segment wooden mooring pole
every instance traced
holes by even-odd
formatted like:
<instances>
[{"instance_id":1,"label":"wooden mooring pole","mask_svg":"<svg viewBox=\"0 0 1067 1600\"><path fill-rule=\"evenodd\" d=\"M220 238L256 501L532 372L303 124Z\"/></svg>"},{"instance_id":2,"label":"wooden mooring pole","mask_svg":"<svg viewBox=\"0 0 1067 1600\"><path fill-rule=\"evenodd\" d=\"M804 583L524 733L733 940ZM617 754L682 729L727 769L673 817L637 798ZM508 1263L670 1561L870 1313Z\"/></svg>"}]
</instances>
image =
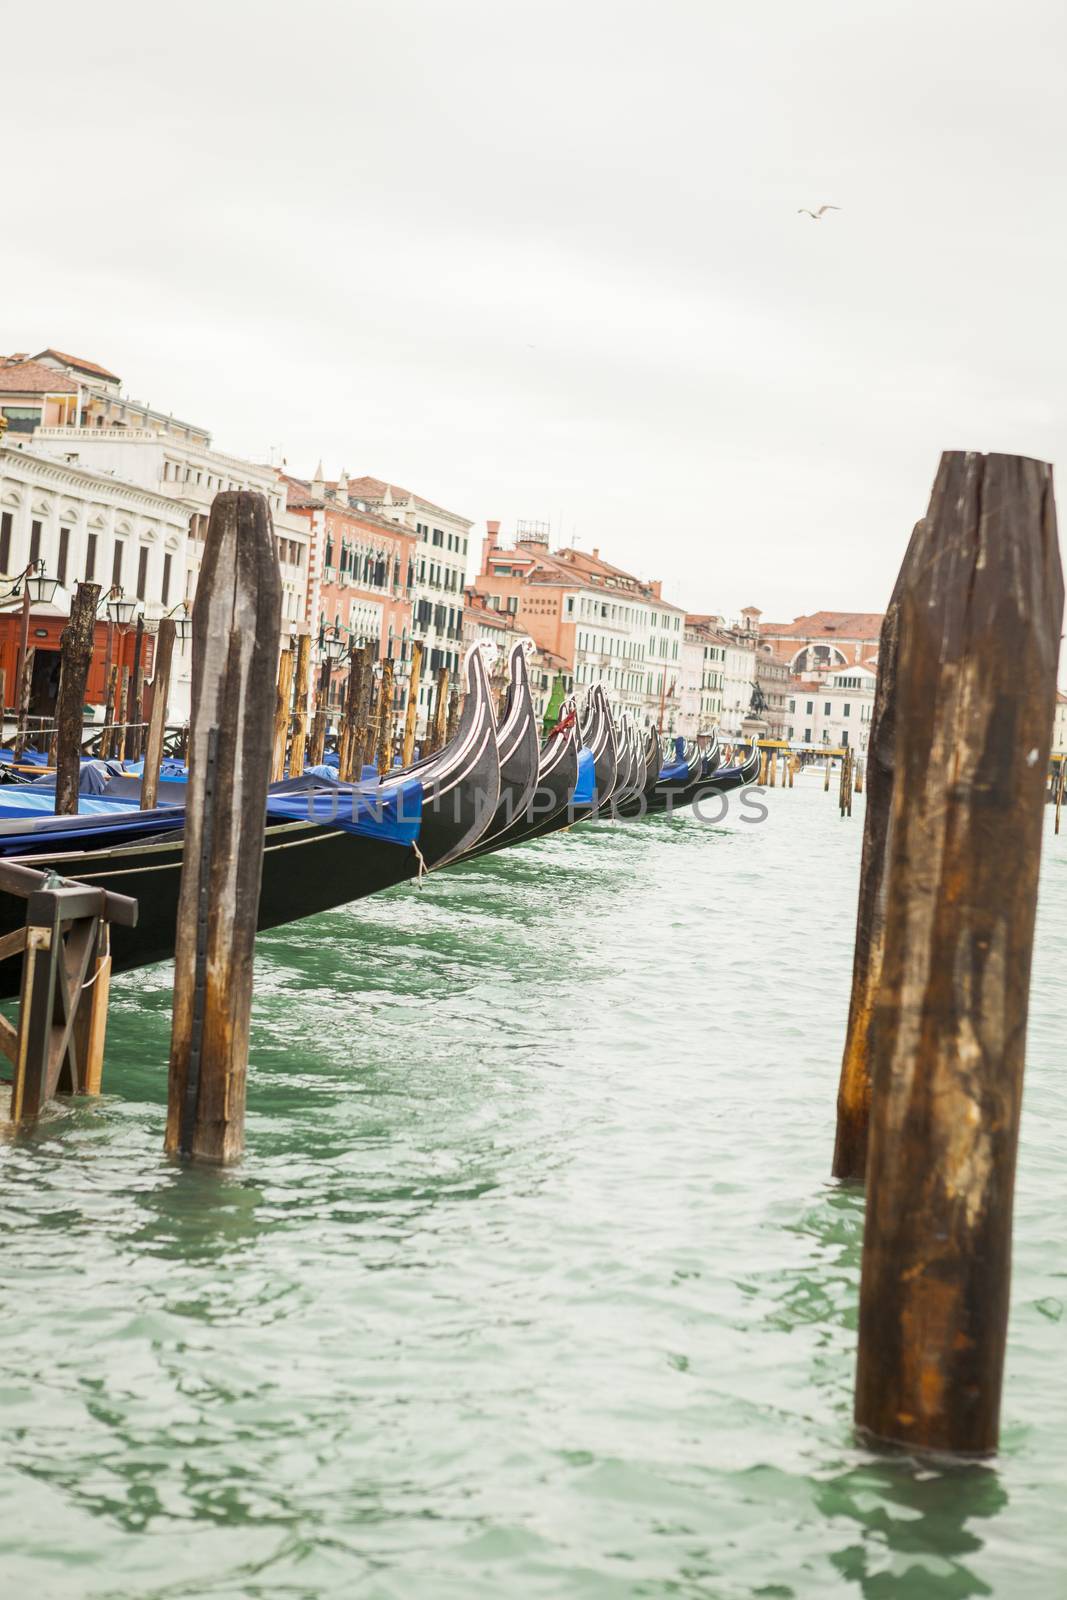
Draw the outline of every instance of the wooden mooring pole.
<instances>
[{"instance_id":1,"label":"wooden mooring pole","mask_svg":"<svg viewBox=\"0 0 1067 1600\"><path fill-rule=\"evenodd\" d=\"M879 641L878 670L867 754L868 781L850 1005L837 1100L837 1126L832 1175L845 1182L863 1183L865 1173L872 1070L876 1040L873 1030L874 1008L882 975L886 903L886 858L892 797L896 730L896 682L901 588L913 558L910 545L883 619ZM919 524L912 534L912 547L918 537Z\"/></svg>"},{"instance_id":2,"label":"wooden mooring pole","mask_svg":"<svg viewBox=\"0 0 1067 1600\"><path fill-rule=\"evenodd\" d=\"M413 641L412 652L408 679L407 700L401 756L402 766L407 767L413 760L417 727L418 703L424 648L420 641Z\"/></svg>"},{"instance_id":3,"label":"wooden mooring pole","mask_svg":"<svg viewBox=\"0 0 1067 1600\"><path fill-rule=\"evenodd\" d=\"M378 695L378 727L376 751L376 761L379 777L387 775L392 763L393 710L394 688L394 663L389 657L383 660Z\"/></svg>"},{"instance_id":4,"label":"wooden mooring pole","mask_svg":"<svg viewBox=\"0 0 1067 1600\"><path fill-rule=\"evenodd\" d=\"M69 622L62 632L60 678L56 710L56 755L55 814L77 814L81 771L81 749L86 683L91 662L100 585L93 583L78 583L72 602Z\"/></svg>"},{"instance_id":5,"label":"wooden mooring pole","mask_svg":"<svg viewBox=\"0 0 1067 1600\"><path fill-rule=\"evenodd\" d=\"M875 1054L867 1165L867 1200L860 1301L855 1420L866 1437L906 1448L983 1456L996 1450L1008 1306L1013 1192L1044 801L1063 604L1051 470L1044 463L1011 456L950 452L942 457L928 512L911 543L900 582L893 790L886 863L886 911L881 979L874 1003Z\"/></svg>"},{"instance_id":6,"label":"wooden mooring pole","mask_svg":"<svg viewBox=\"0 0 1067 1600\"><path fill-rule=\"evenodd\" d=\"M294 653L292 648L285 648L280 653L277 678L271 780L277 782L285 779L286 759L291 711L294 662Z\"/></svg>"},{"instance_id":7,"label":"wooden mooring pole","mask_svg":"<svg viewBox=\"0 0 1067 1600\"><path fill-rule=\"evenodd\" d=\"M127 712L127 728L124 746L121 752L126 760L136 761L143 752L144 744L143 712L143 676L144 622L143 615L138 614L135 636L133 666L130 682Z\"/></svg>"},{"instance_id":8,"label":"wooden mooring pole","mask_svg":"<svg viewBox=\"0 0 1067 1600\"><path fill-rule=\"evenodd\" d=\"M1056 788L1055 816L1054 831L1057 836L1060 831L1061 813L1064 789L1067 778L1067 755L1061 757L1058 769L1058 778Z\"/></svg>"},{"instance_id":9,"label":"wooden mooring pole","mask_svg":"<svg viewBox=\"0 0 1067 1600\"><path fill-rule=\"evenodd\" d=\"M171 669L176 632L174 619L162 618L159 623L153 661L152 697L145 752L141 791L141 808L147 810L156 806L168 706Z\"/></svg>"},{"instance_id":10,"label":"wooden mooring pole","mask_svg":"<svg viewBox=\"0 0 1067 1600\"><path fill-rule=\"evenodd\" d=\"M266 799L271 764L277 651L281 609L281 584L268 501L262 494L243 491L217 493L212 505L193 618L193 682L185 835L175 954L174 1014L170 1060L166 1150L186 1158L224 1163L238 1158L243 1148L249 1022L252 993L253 949L261 881Z\"/></svg>"},{"instance_id":11,"label":"wooden mooring pole","mask_svg":"<svg viewBox=\"0 0 1067 1600\"><path fill-rule=\"evenodd\" d=\"M292 730L289 757L289 777L300 777L304 771L307 742L308 698L309 691L311 639L309 634L303 634L298 637L296 654Z\"/></svg>"}]
</instances>

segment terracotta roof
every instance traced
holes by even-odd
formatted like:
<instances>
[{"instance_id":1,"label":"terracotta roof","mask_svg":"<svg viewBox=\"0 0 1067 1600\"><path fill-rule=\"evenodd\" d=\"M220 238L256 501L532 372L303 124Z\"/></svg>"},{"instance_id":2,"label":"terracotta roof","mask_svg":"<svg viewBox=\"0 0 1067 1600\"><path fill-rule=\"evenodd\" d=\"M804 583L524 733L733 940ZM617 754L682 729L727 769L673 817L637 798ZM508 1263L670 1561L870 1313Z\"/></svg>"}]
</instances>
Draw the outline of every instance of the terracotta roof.
<instances>
[{"instance_id":1,"label":"terracotta roof","mask_svg":"<svg viewBox=\"0 0 1067 1600\"><path fill-rule=\"evenodd\" d=\"M815 613L795 618L792 623L761 623L760 636L776 635L784 638L815 642L822 637L839 637L848 640L877 641L885 614L871 613L820 611Z\"/></svg>"},{"instance_id":2,"label":"terracotta roof","mask_svg":"<svg viewBox=\"0 0 1067 1600\"><path fill-rule=\"evenodd\" d=\"M387 489L394 501L411 502L423 509L466 522L469 520L405 489L370 476L362 476L348 479L350 493L357 497L372 500L383 500Z\"/></svg>"},{"instance_id":3,"label":"terracotta roof","mask_svg":"<svg viewBox=\"0 0 1067 1600\"><path fill-rule=\"evenodd\" d=\"M56 394L61 393L77 394L78 383L67 375L33 360L0 357L0 393Z\"/></svg>"},{"instance_id":4,"label":"terracotta roof","mask_svg":"<svg viewBox=\"0 0 1067 1600\"><path fill-rule=\"evenodd\" d=\"M89 375L100 377L116 382L122 382L118 375L97 364L49 347L39 352L33 359L39 361L46 356L50 356L64 364Z\"/></svg>"},{"instance_id":5,"label":"terracotta roof","mask_svg":"<svg viewBox=\"0 0 1067 1600\"><path fill-rule=\"evenodd\" d=\"M361 510L354 505L313 495L310 482L296 478L286 473L279 473L279 479L286 489L286 503L288 509L322 509L348 515L354 519L397 537L414 540L415 536L413 529L383 517L373 510Z\"/></svg>"}]
</instances>

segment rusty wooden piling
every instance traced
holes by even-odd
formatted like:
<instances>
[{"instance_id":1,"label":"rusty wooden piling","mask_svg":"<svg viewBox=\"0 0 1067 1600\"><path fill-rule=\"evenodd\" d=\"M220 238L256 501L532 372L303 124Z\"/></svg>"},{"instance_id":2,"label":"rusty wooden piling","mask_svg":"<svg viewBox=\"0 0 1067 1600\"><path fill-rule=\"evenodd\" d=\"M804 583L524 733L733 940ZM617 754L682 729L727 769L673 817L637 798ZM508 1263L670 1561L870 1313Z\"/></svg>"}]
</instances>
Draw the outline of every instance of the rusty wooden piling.
<instances>
[{"instance_id":1,"label":"rusty wooden piling","mask_svg":"<svg viewBox=\"0 0 1067 1600\"><path fill-rule=\"evenodd\" d=\"M364 766L369 764L373 759L376 730L376 694L374 668L377 655L377 646L372 642L364 645L362 651L363 664L355 690L350 761L353 781L360 781Z\"/></svg>"},{"instance_id":2,"label":"rusty wooden piling","mask_svg":"<svg viewBox=\"0 0 1067 1600\"><path fill-rule=\"evenodd\" d=\"M837 1126L832 1172L838 1180L862 1183L865 1173L872 1070L877 1041L873 1029L875 1000L881 983L886 913L886 863L892 799L896 729L896 683L899 637L900 597L904 576L913 558L910 545L883 619L879 640L878 669L867 753L868 779L850 1005L837 1099ZM912 545L918 537L918 525L912 535Z\"/></svg>"},{"instance_id":3,"label":"rusty wooden piling","mask_svg":"<svg viewBox=\"0 0 1067 1600\"><path fill-rule=\"evenodd\" d=\"M264 495L244 491L218 493L212 505L194 611L192 708L184 847L175 954L174 1015L170 1058L166 1150L190 1159L224 1163L238 1158L243 1148L249 1021L252 995L253 949L261 882L266 798L271 765L276 663L281 610L281 584L268 501Z\"/></svg>"},{"instance_id":4,"label":"rusty wooden piling","mask_svg":"<svg viewBox=\"0 0 1067 1600\"><path fill-rule=\"evenodd\" d=\"M307 740L311 639L309 634L301 634L297 641L293 703L292 730L288 765L290 777L299 777L304 772Z\"/></svg>"},{"instance_id":5,"label":"rusty wooden piling","mask_svg":"<svg viewBox=\"0 0 1067 1600\"><path fill-rule=\"evenodd\" d=\"M153 809L157 803L159 779L168 706L170 681L176 625L173 619L163 618L159 624L154 653L151 704L145 750L140 803L142 809Z\"/></svg>"},{"instance_id":6,"label":"rusty wooden piling","mask_svg":"<svg viewBox=\"0 0 1067 1600\"><path fill-rule=\"evenodd\" d=\"M277 782L285 778L286 760L291 709L294 663L294 653L292 648L285 648L280 652L276 685L276 698L273 734L271 780Z\"/></svg>"},{"instance_id":7,"label":"rusty wooden piling","mask_svg":"<svg viewBox=\"0 0 1067 1600\"><path fill-rule=\"evenodd\" d=\"M996 1449L1007 1319L1013 1194L1044 798L1063 604L1051 468L1020 457L950 452L942 457L928 512L912 541L901 577L893 788L886 866L886 914L881 979L873 1010L878 1043L872 1086L855 1417L865 1436L906 1448L984 1456Z\"/></svg>"},{"instance_id":8,"label":"rusty wooden piling","mask_svg":"<svg viewBox=\"0 0 1067 1600\"><path fill-rule=\"evenodd\" d=\"M139 614L136 622L133 665L130 679L127 712L127 727L124 746L121 752L126 760L137 761L143 752L143 659L145 635L143 614Z\"/></svg>"},{"instance_id":9,"label":"rusty wooden piling","mask_svg":"<svg viewBox=\"0 0 1067 1600\"><path fill-rule=\"evenodd\" d=\"M454 685L450 691L445 737L445 742L450 742L454 737L459 725L462 701L458 687ZM501 702L501 717L503 714L503 707L506 702L507 691L505 688Z\"/></svg>"},{"instance_id":10,"label":"rusty wooden piling","mask_svg":"<svg viewBox=\"0 0 1067 1600\"><path fill-rule=\"evenodd\" d=\"M421 642L415 641L412 646L412 653L408 679L407 700L401 756L402 766L407 767L413 761L417 726L419 689L420 685L424 648Z\"/></svg>"},{"instance_id":11,"label":"rusty wooden piling","mask_svg":"<svg viewBox=\"0 0 1067 1600\"><path fill-rule=\"evenodd\" d=\"M72 602L69 622L63 630L60 643L61 665L56 711L56 756L55 811L56 815L77 813L81 771L81 751L86 683L91 662L100 585L93 583L78 583Z\"/></svg>"},{"instance_id":12,"label":"rusty wooden piling","mask_svg":"<svg viewBox=\"0 0 1067 1600\"><path fill-rule=\"evenodd\" d=\"M394 688L394 665L390 657L382 660L378 696L378 725L375 760L380 777L385 777L392 765L393 710Z\"/></svg>"}]
</instances>

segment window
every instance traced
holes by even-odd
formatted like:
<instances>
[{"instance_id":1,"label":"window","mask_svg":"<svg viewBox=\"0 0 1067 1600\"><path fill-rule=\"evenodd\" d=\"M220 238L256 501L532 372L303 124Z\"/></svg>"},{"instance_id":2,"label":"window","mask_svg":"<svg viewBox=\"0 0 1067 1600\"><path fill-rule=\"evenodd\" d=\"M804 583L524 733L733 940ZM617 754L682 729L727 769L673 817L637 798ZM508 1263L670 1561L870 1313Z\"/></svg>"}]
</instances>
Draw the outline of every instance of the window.
<instances>
[{"instance_id":1,"label":"window","mask_svg":"<svg viewBox=\"0 0 1067 1600\"><path fill-rule=\"evenodd\" d=\"M810 727L805 729L804 736L804 742L809 743L812 741L812 731Z\"/></svg>"},{"instance_id":2,"label":"window","mask_svg":"<svg viewBox=\"0 0 1067 1600\"><path fill-rule=\"evenodd\" d=\"M809 700L806 705L807 714L812 714L814 710L814 702ZM810 733L805 737L810 738Z\"/></svg>"},{"instance_id":3,"label":"window","mask_svg":"<svg viewBox=\"0 0 1067 1600\"><path fill-rule=\"evenodd\" d=\"M788 710L791 712L795 712L796 707L795 703L795 699L790 698L788 702Z\"/></svg>"},{"instance_id":4,"label":"window","mask_svg":"<svg viewBox=\"0 0 1067 1600\"><path fill-rule=\"evenodd\" d=\"M824 714L828 717L831 713L832 708L830 702L824 702Z\"/></svg>"},{"instance_id":5,"label":"window","mask_svg":"<svg viewBox=\"0 0 1067 1600\"><path fill-rule=\"evenodd\" d=\"M147 573L149 550L148 545L142 545L139 550L136 592L137 598L143 601L146 597Z\"/></svg>"},{"instance_id":6,"label":"window","mask_svg":"<svg viewBox=\"0 0 1067 1600\"><path fill-rule=\"evenodd\" d=\"M31 532L29 554L29 560L30 564L36 563L39 558L42 532L42 523L38 520L32 520L31 525Z\"/></svg>"},{"instance_id":7,"label":"window","mask_svg":"<svg viewBox=\"0 0 1067 1600\"><path fill-rule=\"evenodd\" d=\"M161 590L161 602L164 607L168 607L172 565L172 556L169 552L164 554Z\"/></svg>"},{"instance_id":8,"label":"window","mask_svg":"<svg viewBox=\"0 0 1067 1600\"><path fill-rule=\"evenodd\" d=\"M116 539L114 546L112 572L112 587L121 587L124 549L124 541Z\"/></svg>"},{"instance_id":9,"label":"window","mask_svg":"<svg viewBox=\"0 0 1067 1600\"><path fill-rule=\"evenodd\" d=\"M851 704L846 702L843 706L843 715L846 719L851 715Z\"/></svg>"},{"instance_id":10,"label":"window","mask_svg":"<svg viewBox=\"0 0 1067 1600\"><path fill-rule=\"evenodd\" d=\"M5 512L0 515L0 572L7 574L10 562L12 527L12 513Z\"/></svg>"},{"instance_id":11,"label":"window","mask_svg":"<svg viewBox=\"0 0 1067 1600\"><path fill-rule=\"evenodd\" d=\"M86 582L93 581L95 574L97 536L96 532L90 532L87 537L84 577Z\"/></svg>"},{"instance_id":12,"label":"window","mask_svg":"<svg viewBox=\"0 0 1067 1600\"><path fill-rule=\"evenodd\" d=\"M848 729L842 731L842 737L841 741L843 747L847 747L849 743L849 738Z\"/></svg>"},{"instance_id":13,"label":"window","mask_svg":"<svg viewBox=\"0 0 1067 1600\"><path fill-rule=\"evenodd\" d=\"M59 541L57 563L57 575L61 585L66 586L70 532L70 528L61 526L59 532Z\"/></svg>"}]
</instances>

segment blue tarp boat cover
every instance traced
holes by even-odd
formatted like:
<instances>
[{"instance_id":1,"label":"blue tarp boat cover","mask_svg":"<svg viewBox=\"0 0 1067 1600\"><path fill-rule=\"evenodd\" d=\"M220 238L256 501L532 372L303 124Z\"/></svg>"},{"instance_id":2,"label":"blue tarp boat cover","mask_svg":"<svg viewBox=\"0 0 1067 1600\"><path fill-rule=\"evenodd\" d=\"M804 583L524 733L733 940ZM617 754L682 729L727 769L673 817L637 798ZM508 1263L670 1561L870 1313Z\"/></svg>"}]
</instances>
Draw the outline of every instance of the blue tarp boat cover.
<instances>
[{"instance_id":1,"label":"blue tarp boat cover","mask_svg":"<svg viewBox=\"0 0 1067 1600\"><path fill-rule=\"evenodd\" d=\"M661 768L658 777L658 781L670 781L674 782L683 781L689 776L689 764L683 761L680 763Z\"/></svg>"},{"instance_id":2,"label":"blue tarp boat cover","mask_svg":"<svg viewBox=\"0 0 1067 1600\"><path fill-rule=\"evenodd\" d=\"M583 747L579 752L577 778L570 797L571 805L592 803L595 790L595 761L592 751Z\"/></svg>"},{"instance_id":3,"label":"blue tarp boat cover","mask_svg":"<svg viewBox=\"0 0 1067 1600\"><path fill-rule=\"evenodd\" d=\"M421 782L414 778L385 790L325 782L300 788L298 779L293 785L279 786L268 795L267 807L268 816L335 826L343 831L396 844L411 845L418 839L422 813L423 789Z\"/></svg>"}]
</instances>

